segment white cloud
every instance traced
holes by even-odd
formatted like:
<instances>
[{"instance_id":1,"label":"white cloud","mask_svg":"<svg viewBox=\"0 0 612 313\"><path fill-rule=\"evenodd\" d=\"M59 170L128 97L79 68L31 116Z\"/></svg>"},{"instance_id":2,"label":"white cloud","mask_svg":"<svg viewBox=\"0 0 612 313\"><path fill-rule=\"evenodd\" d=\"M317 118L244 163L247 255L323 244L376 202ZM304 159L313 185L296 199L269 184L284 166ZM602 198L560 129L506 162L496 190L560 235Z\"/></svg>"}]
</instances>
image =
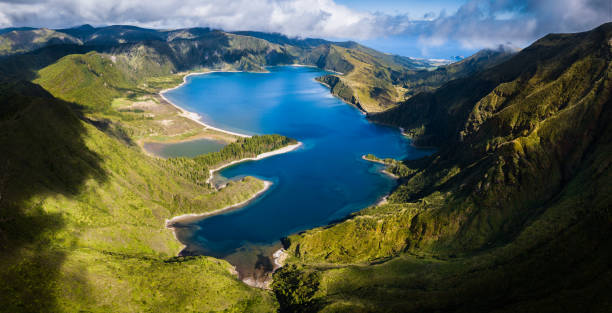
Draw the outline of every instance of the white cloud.
<instances>
[{"instance_id":1,"label":"white cloud","mask_svg":"<svg viewBox=\"0 0 612 313\"><path fill-rule=\"evenodd\" d=\"M395 17L365 12L359 12L342 5L337 4L332 0L238 0L234 1L194 0L158 0L154 1L98 0L57 0L21 2L17 4L12 1L0 1L0 10L6 17L0 21L0 26L27 26L61 28L86 23L97 25L120 24L130 24L147 27L168 28L177 28L199 26L207 26L229 30L254 30L272 32L280 32L291 36L363 39L403 31L402 23Z\"/></svg>"},{"instance_id":2,"label":"white cloud","mask_svg":"<svg viewBox=\"0 0 612 313\"><path fill-rule=\"evenodd\" d=\"M492 47L502 44L511 43L517 46L523 46L549 32L571 32L587 30L612 19L612 0L470 0L452 14L447 14L443 11L428 13L420 20L410 20L407 15L395 15L377 12L375 2L371 12L358 11L330 0L106 0L0 0L0 27L25 26L57 28L74 26L85 23L96 25L125 24L157 28L176 28L205 26L227 30L251 30L283 33L290 36L354 39L369 39L395 35L417 37L424 48L442 46L450 40L458 41L466 48Z\"/></svg>"},{"instance_id":3,"label":"white cloud","mask_svg":"<svg viewBox=\"0 0 612 313\"><path fill-rule=\"evenodd\" d=\"M471 0L465 4L453 15L442 15L432 20L429 26L413 31L409 30L405 33L419 36L419 42L427 47L435 47L444 44L450 39L458 40L465 48L495 47L501 44L511 44L517 46L524 46L542 36L552 32L572 32L585 31L606 22L612 21L612 1L608 0Z\"/></svg>"}]
</instances>

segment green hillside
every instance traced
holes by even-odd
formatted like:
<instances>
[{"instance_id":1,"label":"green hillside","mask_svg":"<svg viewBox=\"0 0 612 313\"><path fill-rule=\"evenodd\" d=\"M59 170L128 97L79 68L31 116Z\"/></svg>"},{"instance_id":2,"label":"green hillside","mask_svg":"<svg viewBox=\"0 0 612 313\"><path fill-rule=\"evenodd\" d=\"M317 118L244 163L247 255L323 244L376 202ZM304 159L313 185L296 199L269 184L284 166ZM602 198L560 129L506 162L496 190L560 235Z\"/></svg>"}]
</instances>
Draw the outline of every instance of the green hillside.
<instances>
[{"instance_id":1,"label":"green hillside","mask_svg":"<svg viewBox=\"0 0 612 313\"><path fill-rule=\"evenodd\" d=\"M256 136L243 139L227 138L231 143L219 152L194 158L159 159L145 155L134 140L155 135L142 130L153 129L160 118L174 117L177 124L184 126L177 135L204 133L198 125L176 114L176 110L159 100L154 92L179 83L184 75L169 75L171 66L158 62L158 56L140 45L124 53L111 54L92 52L80 55L68 55L37 72L36 84L13 79L3 79L0 83L0 144L3 148L0 158L0 247L2 251L0 277L13 283L0 286L0 303L6 311L65 311L128 312L185 310L243 312L273 311L276 305L270 292L252 288L239 281L232 266L225 261L206 257L175 258L181 248L171 231L164 226L167 219L186 213L205 213L247 200L265 187L261 180L249 177L228 184L220 190L213 189L206 184L210 168L244 157L249 158L296 142L279 135ZM124 109L143 104L148 111ZM28 60L26 56L14 56L18 60ZM35 70L39 63L33 62L30 70ZM155 134L173 135L157 130Z\"/></svg>"},{"instance_id":2,"label":"green hillside","mask_svg":"<svg viewBox=\"0 0 612 313\"><path fill-rule=\"evenodd\" d=\"M333 94L368 113L376 113L391 109L420 92L431 91L436 89L449 81L467 76L498 64L510 57L514 53L509 51L500 51L484 50L459 62L435 68L427 62L398 56L385 54L355 43L331 44L318 47L309 52L303 57L302 62L340 73L328 75L318 78L319 81L329 86Z\"/></svg>"},{"instance_id":3,"label":"green hillside","mask_svg":"<svg viewBox=\"0 0 612 313\"><path fill-rule=\"evenodd\" d=\"M354 42L332 42L320 39L305 39L289 38L283 35L244 31L231 33L205 28L194 28L171 30L158 30L122 25L95 28L89 25L54 31L42 29L36 30L15 30L0 35L0 42L6 46L5 55L28 51L29 54L8 62L0 62L0 69L7 74L23 75L24 67L39 69L71 53L84 53L91 51L110 56L127 56L127 67L141 66L138 72L150 75L169 74L201 68L232 69L251 71L265 71L265 66L297 63L315 66L326 70L342 73L331 77L323 77L322 81L339 78L346 87L344 92L334 94L368 112L379 112L393 107L420 91L434 89L452 79L465 76L501 60L504 53L486 52L462 62L430 72L434 67L431 62L382 53ZM106 64L89 60L94 71L111 70L116 73L122 69L103 68ZM32 37L34 33L44 33L48 37L61 37L64 41L41 40L42 35ZM27 48L17 51L10 36ZM106 80L107 85L111 82L121 85L122 81L113 82L117 76L112 73ZM119 67L125 67L125 59L119 61ZM133 81L133 72L124 72ZM77 60L64 60L64 62L77 62ZM49 76L54 80L62 77ZM42 51L34 50L42 47Z\"/></svg>"},{"instance_id":4,"label":"green hillside","mask_svg":"<svg viewBox=\"0 0 612 313\"><path fill-rule=\"evenodd\" d=\"M408 91L408 95L412 96L422 92L429 92L433 91L447 82L460 78L466 77L496 65L508 59L516 53L508 48L501 47L497 50L484 49L460 61L431 70L409 70L402 73L396 79L401 82Z\"/></svg>"},{"instance_id":5,"label":"green hillside","mask_svg":"<svg viewBox=\"0 0 612 313\"><path fill-rule=\"evenodd\" d=\"M528 310L538 312L581 311L604 312L612 307L604 287L612 281L609 269L612 259L610 195L612 152L612 130L609 122L612 118L612 49L610 45L612 26L609 22L590 32L576 34L548 35L503 63L464 79L452 81L429 94L417 95L395 109L370 117L374 120L405 127L421 142L440 145L439 152L423 160L403 162L407 170L386 204L366 209L337 224L291 236L285 240L291 264L275 275L275 293L289 296L280 304L286 308L337 312L371 312L488 311L511 312Z\"/></svg>"},{"instance_id":6,"label":"green hillside","mask_svg":"<svg viewBox=\"0 0 612 313\"><path fill-rule=\"evenodd\" d=\"M228 33L204 28L156 30L121 25L97 28L88 26L48 32L49 41L21 35L34 29L9 30L0 36L22 36L22 49L11 43L0 63L0 279L11 284L0 284L0 309L9 312L146 312L190 311L213 312L556 312L609 312L612 256L611 174L612 154L612 23L582 34L550 34L517 53L485 50L460 62L432 69L428 62L384 54L355 43L336 43L315 39L292 39L281 35L252 32ZM261 180L247 176L218 190L206 184L210 168L296 143L280 134L240 138L208 129L188 119L156 93L180 83L187 72L212 69L264 71L267 65L305 63L338 73L319 78L337 96L367 112L372 121L404 128L416 144L438 147L436 154L419 160L406 161L363 156L369 160L385 164L388 172L399 177L399 185L384 203L363 210L333 224L289 236L282 240L290 257L274 276L273 291L252 288L239 281L233 267L225 261L209 257L176 257L181 247L164 222L180 214L208 212L247 200L265 186ZM140 147L143 141L176 141L200 137L217 139L228 143L221 151L192 158L162 159L146 155ZM51 38L57 35L75 39L58 43Z\"/></svg>"},{"instance_id":7,"label":"green hillside","mask_svg":"<svg viewBox=\"0 0 612 313\"><path fill-rule=\"evenodd\" d=\"M45 46L67 44L83 44L79 39L64 33L44 28L38 29L29 29L18 29L6 32L0 33L0 56L1 56L32 51Z\"/></svg>"}]
</instances>

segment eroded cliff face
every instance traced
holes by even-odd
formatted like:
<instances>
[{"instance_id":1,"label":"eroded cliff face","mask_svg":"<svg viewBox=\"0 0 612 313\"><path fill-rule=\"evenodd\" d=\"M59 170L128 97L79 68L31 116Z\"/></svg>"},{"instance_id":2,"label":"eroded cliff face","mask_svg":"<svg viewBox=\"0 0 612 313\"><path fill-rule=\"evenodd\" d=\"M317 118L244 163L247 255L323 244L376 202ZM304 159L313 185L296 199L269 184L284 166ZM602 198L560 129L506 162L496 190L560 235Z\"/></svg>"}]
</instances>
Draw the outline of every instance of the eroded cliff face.
<instances>
[{"instance_id":1,"label":"eroded cliff face","mask_svg":"<svg viewBox=\"0 0 612 313\"><path fill-rule=\"evenodd\" d=\"M448 254L465 253L508 241L545 210L545 206L559 195L584 167L587 160L600 157L593 154L603 145L610 131L610 80L612 58L608 42L612 32L611 23L590 32L570 35L550 35L540 40L503 64L479 74L473 79L454 81L430 95L420 98L440 97L446 93L459 92L453 102L425 101L428 107L454 127L437 126L433 118L421 121L425 124L423 136L435 136L442 145L439 152L425 160L405 162L406 167L416 170L406 172L399 187L389 198L390 205L398 206L397 210L385 209L383 214L370 214L371 209L346 222L291 238L300 248L300 257L311 255L316 259L351 260L352 254L361 261L409 250ZM343 232L338 229L363 224L352 231L369 243L368 234L377 237L371 242L380 242L380 249L366 244L351 244L349 238L333 246L349 245L356 250L339 253L324 253L326 244L318 245L308 239L330 236L336 239ZM459 96L475 81L499 82L480 98L469 101ZM394 110L373 116L374 120L422 108L423 104L414 99ZM407 123L417 123L422 112L408 115ZM398 126L408 126L400 120ZM385 248L385 243L395 248ZM388 238L380 238L381 232Z\"/></svg>"},{"instance_id":2,"label":"eroded cliff face","mask_svg":"<svg viewBox=\"0 0 612 313\"><path fill-rule=\"evenodd\" d=\"M348 311L359 307L368 312L379 305L404 311L416 311L434 308L451 311L485 306L491 308L518 308L521 302L529 307L552 308L529 294L529 277L538 277L541 296L547 299L556 299L567 288L557 284L565 276L571 284L577 284L587 277L597 277L602 264L612 256L602 247L610 247L611 217L609 187L612 183L612 95L612 50L609 45L612 27L611 22L586 33L546 36L503 63L467 78L451 81L433 93L417 95L395 109L370 116L373 120L407 128L418 142L439 145L439 152L424 159L405 162L399 187L388 197L388 203L366 209L336 224L291 236L284 241L292 257L289 262L303 266L292 270L307 273L314 271L323 275L311 302L331 310ZM580 285L578 293L594 290L611 277L603 275L587 285ZM477 295L490 294L507 302L467 299L458 295ZM367 273L372 278L370 286L358 279ZM378 300L359 290L374 292L386 300ZM566 276L573 267L585 269L579 273ZM600 296L592 307L606 307ZM572 304L576 298L569 297L558 303ZM388 297L386 291L391 285L396 294ZM503 276L511 272L516 273L516 279ZM421 299L418 304L404 299ZM280 289L293 288L279 283Z\"/></svg>"}]
</instances>

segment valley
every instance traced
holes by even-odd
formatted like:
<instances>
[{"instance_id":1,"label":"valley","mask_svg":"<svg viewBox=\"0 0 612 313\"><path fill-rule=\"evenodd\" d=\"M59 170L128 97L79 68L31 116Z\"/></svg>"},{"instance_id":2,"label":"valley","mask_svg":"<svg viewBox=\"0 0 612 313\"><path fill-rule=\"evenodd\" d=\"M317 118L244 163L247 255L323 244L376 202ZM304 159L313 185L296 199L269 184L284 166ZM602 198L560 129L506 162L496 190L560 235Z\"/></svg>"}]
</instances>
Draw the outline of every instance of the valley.
<instances>
[{"instance_id":1,"label":"valley","mask_svg":"<svg viewBox=\"0 0 612 313\"><path fill-rule=\"evenodd\" d=\"M0 304L5 311L95 312L194 311L257 312L506 312L608 312L612 254L610 196L612 153L611 122L612 22L585 32L547 35L522 49L483 50L456 63L444 64L382 53L353 42L338 42L257 32L229 32L207 28L160 30L131 26L79 27L64 29L11 28L0 31L0 275ZM184 147L174 154L153 153L144 146L193 143L198 140L218 143L204 154ZM234 209L174 226L176 233L166 228L166 221L180 215L216 213L229 207ZM250 162L241 162L213 174L218 167L298 145L297 150ZM283 265L270 276L277 260L269 257L283 247ZM240 279L256 284L263 274L271 290L250 287Z\"/></svg>"}]
</instances>

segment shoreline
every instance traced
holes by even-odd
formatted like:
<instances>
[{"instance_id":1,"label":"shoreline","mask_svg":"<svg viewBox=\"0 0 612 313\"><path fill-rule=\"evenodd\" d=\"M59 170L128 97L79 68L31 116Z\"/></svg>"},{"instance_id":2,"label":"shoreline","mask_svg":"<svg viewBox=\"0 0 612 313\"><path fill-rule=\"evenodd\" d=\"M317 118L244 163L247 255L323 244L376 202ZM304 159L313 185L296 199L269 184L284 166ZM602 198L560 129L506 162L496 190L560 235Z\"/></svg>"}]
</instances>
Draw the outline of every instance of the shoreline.
<instances>
[{"instance_id":1,"label":"shoreline","mask_svg":"<svg viewBox=\"0 0 612 313\"><path fill-rule=\"evenodd\" d=\"M287 259L289 255L284 248L281 247L281 248L274 252L272 256L273 256L274 267L273 272L280 268L284 265L285 260Z\"/></svg>"},{"instance_id":2,"label":"shoreline","mask_svg":"<svg viewBox=\"0 0 612 313\"><path fill-rule=\"evenodd\" d=\"M252 73L265 74L270 73L269 71L263 72L239 71L235 70L210 70L212 71L199 72L195 72L186 74L183 78L183 82L178 85L174 87L164 89L158 92L159 96L165 101L180 111L179 115L191 120L203 126L207 129L213 130L232 135L245 138L252 137L249 135L223 129L209 125L202 121L201 117L198 113L189 111L177 105L164 96L166 92L177 89L181 87L187 83L187 79L191 76L204 75L214 73ZM295 64L285 65L285 66L304 67L310 67L319 69L318 67L311 65ZM329 71L338 74L343 75L343 73L333 71Z\"/></svg>"},{"instance_id":3,"label":"shoreline","mask_svg":"<svg viewBox=\"0 0 612 313\"><path fill-rule=\"evenodd\" d=\"M176 232L176 228L179 227L178 223L190 223L211 216L242 207L248 204L264 194L274 183L263 179L264 184L263 188L247 199L239 203L229 205L219 209L208 212L198 214L194 213L185 214L166 219L164 228L171 229L176 240L181 243L184 249L186 246L179 241ZM203 122L200 115L194 112L191 112L177 105L165 97L164 93L181 87L187 83L187 78L191 76L200 75L204 75L217 72L234 72L238 73L244 71L208 71L204 72L199 72L189 73L183 76L183 82L174 87L164 89L158 92L161 98L179 111L179 115L189 119L203 126L207 129L213 130L232 135L245 138L252 137L249 135L229 131L209 125ZM210 184L215 172L238 163L252 160L254 161L281 154L293 151L302 146L303 142L297 142L296 144L290 145L271 151L262 153L254 157L240 159L222 165L214 169L209 170L210 175L206 182ZM187 141L194 140L193 138L180 141ZM150 154L146 150L145 153Z\"/></svg>"},{"instance_id":4,"label":"shoreline","mask_svg":"<svg viewBox=\"0 0 612 313\"><path fill-rule=\"evenodd\" d=\"M183 82L175 87L164 89L158 93L161 98L180 111L179 115L189 119L203 126L207 129L209 129L236 136L245 138L252 137L249 135L243 134L236 132L226 130L209 125L205 123L201 120L201 116L197 113L189 111L177 105L164 96L166 92L177 89L181 87L187 83L187 78L191 76L202 75L219 72L241 72L239 71L209 71L205 72L198 72L186 74L183 78Z\"/></svg>"},{"instance_id":5,"label":"shoreline","mask_svg":"<svg viewBox=\"0 0 612 313\"><path fill-rule=\"evenodd\" d=\"M329 72L334 74L343 76L344 74L344 73L326 69L320 68L314 65L296 64L291 64L287 66L298 67L304 67L315 68L320 70ZM278 66L286 66L284 65L275 65Z\"/></svg>"},{"instance_id":6,"label":"shoreline","mask_svg":"<svg viewBox=\"0 0 612 313\"><path fill-rule=\"evenodd\" d=\"M191 223L200 220L204 218L242 207L254 200L260 196L268 190L273 184L272 182L264 180L264 184L263 188L253 195L247 199L241 202L236 204L232 204L222 208L208 212L198 214L192 213L185 214L174 217L170 219L167 219L165 224L166 228L173 229L177 226L176 223Z\"/></svg>"},{"instance_id":7,"label":"shoreline","mask_svg":"<svg viewBox=\"0 0 612 313\"><path fill-rule=\"evenodd\" d=\"M259 280L253 277L246 277L242 279L244 283L252 287L268 290L271 290L270 286L272 285L273 279L272 274L282 267L284 263L289 256L285 249L281 247L272 254L273 269L266 274L266 278L262 280Z\"/></svg>"},{"instance_id":8,"label":"shoreline","mask_svg":"<svg viewBox=\"0 0 612 313\"><path fill-rule=\"evenodd\" d=\"M209 177L205 183L211 184L214 177L214 173L222 169L242 162L249 161L255 161L259 160L276 155L287 153L296 150L304 144L301 142L297 142L296 144L290 145L271 151L260 154L254 157L250 157L237 160L224 164L212 169L209 169Z\"/></svg>"},{"instance_id":9,"label":"shoreline","mask_svg":"<svg viewBox=\"0 0 612 313\"><path fill-rule=\"evenodd\" d=\"M185 249L187 246L178 240L177 234L177 230L183 227L187 227L191 224L209 217L227 212L247 205L251 202L260 197L272 186L272 182L264 180L264 187L247 199L239 203L230 205L208 212L198 214L192 213L185 214L166 219L164 228L171 229L176 240ZM158 93L162 99L180 111L179 115L189 119L203 126L207 129L213 130L240 137L251 137L251 136L214 127L203 122L200 115L194 112L191 112L177 105L164 96L164 93L181 87L188 82L188 77L198 75L204 75L217 72L243 72L241 71L208 71L204 72L199 72L189 73L183 76L183 82L174 87L162 90ZM209 170L209 176L206 183L217 189L213 184L214 174L223 169L242 162L259 160L276 155L290 152L295 150L302 146L303 142L298 142L272 151L262 153L254 157L248 157L226 163ZM288 252L281 248L272 254L272 258L273 268L272 273L282 267L289 256ZM262 282L247 278L241 280L249 286L267 289L271 281L271 276ZM332 93L329 85L321 81L315 80L326 87L331 95L356 109L363 115L367 116L367 112L363 110L360 106L350 103ZM319 68L315 66L297 64L293 64L288 66ZM382 173L394 179L399 178L383 169ZM385 195L376 205L385 200L388 195ZM335 72L333 73L342 75L344 74Z\"/></svg>"},{"instance_id":10,"label":"shoreline","mask_svg":"<svg viewBox=\"0 0 612 313\"><path fill-rule=\"evenodd\" d=\"M367 116L368 112L366 111L358 105L351 103L340 97L332 92L332 87L328 84L324 82L320 81L315 78L313 80L324 86L329 89L329 94L331 94L334 98L338 99L352 107L358 110L362 115Z\"/></svg>"},{"instance_id":11,"label":"shoreline","mask_svg":"<svg viewBox=\"0 0 612 313\"><path fill-rule=\"evenodd\" d=\"M361 158L366 161L367 161L384 165L386 167L380 171L382 173L396 180L398 180L400 177L394 174L387 171L386 169L389 165L390 164L386 164L383 160L372 160L365 157L367 156L363 155Z\"/></svg>"}]
</instances>

